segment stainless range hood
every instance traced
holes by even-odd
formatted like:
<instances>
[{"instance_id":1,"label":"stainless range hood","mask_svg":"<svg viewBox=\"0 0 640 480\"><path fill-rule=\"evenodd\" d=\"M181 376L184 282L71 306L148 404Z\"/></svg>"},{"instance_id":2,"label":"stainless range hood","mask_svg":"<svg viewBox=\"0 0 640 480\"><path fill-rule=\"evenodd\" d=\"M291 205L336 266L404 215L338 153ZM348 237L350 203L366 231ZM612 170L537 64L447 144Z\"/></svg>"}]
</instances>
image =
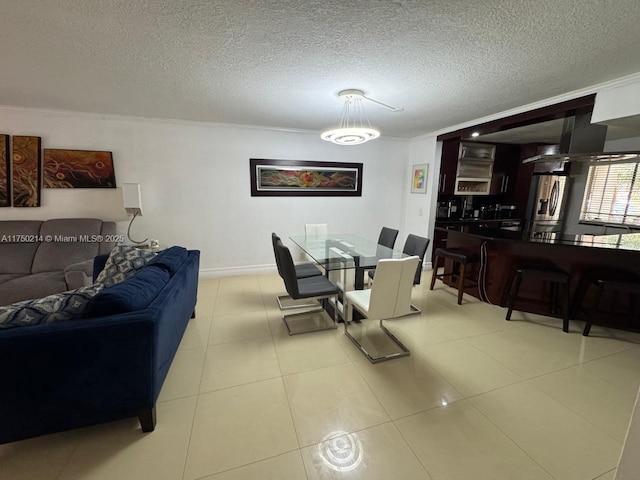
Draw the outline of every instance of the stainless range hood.
<instances>
[{"instance_id":1,"label":"stainless range hood","mask_svg":"<svg viewBox=\"0 0 640 480\"><path fill-rule=\"evenodd\" d=\"M540 162L551 162L555 163L560 162L583 161L640 161L640 152L621 152L599 153L572 153L542 154L523 160L523 163Z\"/></svg>"},{"instance_id":2,"label":"stainless range hood","mask_svg":"<svg viewBox=\"0 0 640 480\"><path fill-rule=\"evenodd\" d=\"M640 152L610 153L603 153L607 130L607 125L590 124L591 116L591 111L582 111L573 116L564 119L563 128L559 146L553 146L545 153L525 159L522 163L535 163L535 172L553 172L564 171L565 163L573 161L586 161L604 159L610 160L614 157L625 156L617 159L637 158Z\"/></svg>"}]
</instances>

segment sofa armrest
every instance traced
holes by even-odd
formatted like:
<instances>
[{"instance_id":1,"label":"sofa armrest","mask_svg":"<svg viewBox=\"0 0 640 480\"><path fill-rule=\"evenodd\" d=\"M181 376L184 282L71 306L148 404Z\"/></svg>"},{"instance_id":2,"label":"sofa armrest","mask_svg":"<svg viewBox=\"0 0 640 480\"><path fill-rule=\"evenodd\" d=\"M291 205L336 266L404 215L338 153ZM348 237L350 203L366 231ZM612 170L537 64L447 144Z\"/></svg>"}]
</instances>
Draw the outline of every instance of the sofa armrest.
<instances>
[{"instance_id":1,"label":"sofa armrest","mask_svg":"<svg viewBox=\"0 0 640 480\"><path fill-rule=\"evenodd\" d=\"M153 389L155 375L154 360L156 322L154 320L158 313L149 309L127 314L0 330L0 363L13 362L21 367L0 369L0 384L4 387L0 398L0 444L34 436L125 417L134 417L147 410L151 410L154 404Z\"/></svg>"},{"instance_id":2,"label":"sofa armrest","mask_svg":"<svg viewBox=\"0 0 640 480\"><path fill-rule=\"evenodd\" d=\"M92 284L93 262L93 258L85 261L69 265L64 270L64 275L68 290L72 290L90 285Z\"/></svg>"}]
</instances>

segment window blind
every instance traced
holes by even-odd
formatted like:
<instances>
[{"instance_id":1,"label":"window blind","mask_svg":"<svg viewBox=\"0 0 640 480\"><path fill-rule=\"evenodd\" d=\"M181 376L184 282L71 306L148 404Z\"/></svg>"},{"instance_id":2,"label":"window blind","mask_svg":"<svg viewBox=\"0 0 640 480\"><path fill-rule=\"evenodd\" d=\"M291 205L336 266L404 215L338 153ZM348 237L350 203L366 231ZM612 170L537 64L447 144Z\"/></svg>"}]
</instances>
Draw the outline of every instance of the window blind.
<instances>
[{"instance_id":1,"label":"window blind","mask_svg":"<svg viewBox=\"0 0 640 480\"><path fill-rule=\"evenodd\" d=\"M617 224L632 227L640 227L640 174L639 163L635 162L614 162L616 163L598 164L590 166L581 212L580 220L611 224Z\"/></svg>"}]
</instances>

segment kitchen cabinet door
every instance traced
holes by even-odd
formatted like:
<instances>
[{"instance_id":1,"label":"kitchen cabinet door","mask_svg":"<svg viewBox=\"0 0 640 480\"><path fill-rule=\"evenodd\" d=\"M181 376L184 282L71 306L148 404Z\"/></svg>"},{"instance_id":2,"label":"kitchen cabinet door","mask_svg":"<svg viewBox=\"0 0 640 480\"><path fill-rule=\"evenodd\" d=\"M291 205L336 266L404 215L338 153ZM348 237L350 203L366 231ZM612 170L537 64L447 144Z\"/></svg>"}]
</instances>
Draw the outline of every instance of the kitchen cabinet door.
<instances>
[{"instance_id":1,"label":"kitchen cabinet door","mask_svg":"<svg viewBox=\"0 0 640 480\"><path fill-rule=\"evenodd\" d=\"M506 198L510 197L513 193L515 186L520 159L520 146L509 144L497 144L496 153L493 170L491 190L491 194L498 195L502 195Z\"/></svg>"},{"instance_id":2,"label":"kitchen cabinet door","mask_svg":"<svg viewBox=\"0 0 640 480\"><path fill-rule=\"evenodd\" d=\"M456 139L443 142L440 172L438 193L445 195L453 195L454 191L458 161L458 157L460 141Z\"/></svg>"}]
</instances>

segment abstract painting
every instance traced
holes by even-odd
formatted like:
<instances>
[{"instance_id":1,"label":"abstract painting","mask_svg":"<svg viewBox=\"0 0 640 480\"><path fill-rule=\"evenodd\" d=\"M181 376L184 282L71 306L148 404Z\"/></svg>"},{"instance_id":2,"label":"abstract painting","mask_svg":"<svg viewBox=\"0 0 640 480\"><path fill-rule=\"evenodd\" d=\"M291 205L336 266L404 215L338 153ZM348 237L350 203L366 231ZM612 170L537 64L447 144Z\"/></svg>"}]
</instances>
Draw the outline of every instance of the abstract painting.
<instances>
[{"instance_id":1,"label":"abstract painting","mask_svg":"<svg viewBox=\"0 0 640 480\"><path fill-rule=\"evenodd\" d=\"M13 207L40 207L41 173L42 162L41 149L41 138L30 136L13 136L12 174L13 186Z\"/></svg>"},{"instance_id":2,"label":"abstract painting","mask_svg":"<svg viewBox=\"0 0 640 480\"><path fill-rule=\"evenodd\" d=\"M9 148L9 135L0 134L0 207L7 207L11 206L11 184Z\"/></svg>"},{"instance_id":3,"label":"abstract painting","mask_svg":"<svg viewBox=\"0 0 640 480\"><path fill-rule=\"evenodd\" d=\"M95 151L52 149L44 149L44 188L116 188L115 175L111 151Z\"/></svg>"},{"instance_id":4,"label":"abstract painting","mask_svg":"<svg viewBox=\"0 0 640 480\"><path fill-rule=\"evenodd\" d=\"M362 163L350 163L328 162L283 160L250 159L251 191L251 196L361 196L362 184Z\"/></svg>"},{"instance_id":5,"label":"abstract painting","mask_svg":"<svg viewBox=\"0 0 640 480\"><path fill-rule=\"evenodd\" d=\"M413 165L412 171L411 188L411 193L426 193L427 185L427 174L428 164L420 164L418 165Z\"/></svg>"}]
</instances>

